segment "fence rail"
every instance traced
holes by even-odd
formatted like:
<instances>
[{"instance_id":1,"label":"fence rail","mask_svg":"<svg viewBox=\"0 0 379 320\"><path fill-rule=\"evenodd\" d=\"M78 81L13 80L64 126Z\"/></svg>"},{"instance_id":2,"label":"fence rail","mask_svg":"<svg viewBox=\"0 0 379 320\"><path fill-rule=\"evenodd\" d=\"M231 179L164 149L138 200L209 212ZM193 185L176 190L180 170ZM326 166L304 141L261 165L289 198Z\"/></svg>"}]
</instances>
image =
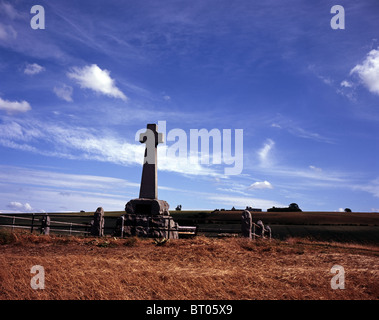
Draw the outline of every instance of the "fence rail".
<instances>
[{"instance_id":1,"label":"fence rail","mask_svg":"<svg viewBox=\"0 0 379 320\"><path fill-rule=\"evenodd\" d=\"M220 236L235 234L240 235L241 233L241 225L239 224L232 224L236 227L234 228L236 229L230 228L231 224L223 224L227 226L225 227L210 227L213 225L209 223L208 227L199 227L197 231L198 233L211 234L216 234L216 236ZM267 239L271 239L272 237L271 229L266 229L265 225L263 230L262 231L262 226L257 224L253 222L252 225L251 235L254 240L257 238Z\"/></svg>"},{"instance_id":2,"label":"fence rail","mask_svg":"<svg viewBox=\"0 0 379 320\"><path fill-rule=\"evenodd\" d=\"M6 227L14 229L30 229L31 234L35 229L39 229L43 233L42 227L43 228L42 218L47 216L44 214L34 214L32 213L30 218L23 216L26 214L14 215L7 215L1 214L0 218L7 219L12 219L12 223L5 223L3 220L0 227ZM87 230L90 226L90 224L77 223L60 221L54 220L49 220L49 230L59 232L66 232L70 234L75 233L88 234L91 233ZM20 220L29 221L29 224L18 224L16 220ZM74 229L84 228L86 230L76 230Z\"/></svg>"}]
</instances>

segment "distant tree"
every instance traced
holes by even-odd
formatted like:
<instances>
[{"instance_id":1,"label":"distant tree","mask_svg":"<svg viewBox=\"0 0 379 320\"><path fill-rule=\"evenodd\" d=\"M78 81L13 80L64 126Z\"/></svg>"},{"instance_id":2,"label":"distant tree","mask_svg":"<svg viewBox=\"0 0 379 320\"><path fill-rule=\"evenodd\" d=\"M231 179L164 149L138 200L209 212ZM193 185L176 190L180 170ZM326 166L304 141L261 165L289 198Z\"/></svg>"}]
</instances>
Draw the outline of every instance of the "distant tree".
<instances>
[{"instance_id":1,"label":"distant tree","mask_svg":"<svg viewBox=\"0 0 379 320\"><path fill-rule=\"evenodd\" d=\"M344 212L352 212L350 208L346 208L345 207Z\"/></svg>"},{"instance_id":2,"label":"distant tree","mask_svg":"<svg viewBox=\"0 0 379 320\"><path fill-rule=\"evenodd\" d=\"M177 211L181 211L182 207L182 205L177 205L176 210Z\"/></svg>"},{"instance_id":3,"label":"distant tree","mask_svg":"<svg viewBox=\"0 0 379 320\"><path fill-rule=\"evenodd\" d=\"M292 211L303 211L299 208L298 204L294 203L291 203L289 206L289 210Z\"/></svg>"},{"instance_id":4,"label":"distant tree","mask_svg":"<svg viewBox=\"0 0 379 320\"><path fill-rule=\"evenodd\" d=\"M267 209L267 212L302 212L302 211L296 203L291 203L288 207L280 208L275 207L275 206L271 208Z\"/></svg>"}]
</instances>

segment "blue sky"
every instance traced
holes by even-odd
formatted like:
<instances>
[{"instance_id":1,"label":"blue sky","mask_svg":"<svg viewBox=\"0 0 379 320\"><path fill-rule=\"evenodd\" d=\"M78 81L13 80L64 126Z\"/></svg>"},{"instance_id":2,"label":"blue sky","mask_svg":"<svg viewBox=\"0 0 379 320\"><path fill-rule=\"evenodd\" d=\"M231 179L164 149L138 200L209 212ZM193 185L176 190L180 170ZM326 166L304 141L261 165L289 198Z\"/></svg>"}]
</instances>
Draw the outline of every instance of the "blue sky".
<instances>
[{"instance_id":1,"label":"blue sky","mask_svg":"<svg viewBox=\"0 0 379 320\"><path fill-rule=\"evenodd\" d=\"M149 1L143 0L37 1L45 10L45 29L32 29L30 22L34 15L30 11L35 1L0 1L0 212L20 212L95 211L99 205L106 210L123 210L126 202L138 197L144 146L135 140L136 133L148 123L166 123L166 133L178 129L190 136L190 129L243 130L243 170L238 174L225 176L226 163L194 164L166 153L175 142L169 141L159 146L158 169L159 198L167 201L172 209L181 204L184 209L242 208L249 206L265 209L297 202L303 210L337 211L348 207L355 211L379 211L378 129L379 120L379 4L377 0L353 1L212 1ZM345 29L331 29L332 8L337 3L345 9Z\"/></svg>"}]
</instances>

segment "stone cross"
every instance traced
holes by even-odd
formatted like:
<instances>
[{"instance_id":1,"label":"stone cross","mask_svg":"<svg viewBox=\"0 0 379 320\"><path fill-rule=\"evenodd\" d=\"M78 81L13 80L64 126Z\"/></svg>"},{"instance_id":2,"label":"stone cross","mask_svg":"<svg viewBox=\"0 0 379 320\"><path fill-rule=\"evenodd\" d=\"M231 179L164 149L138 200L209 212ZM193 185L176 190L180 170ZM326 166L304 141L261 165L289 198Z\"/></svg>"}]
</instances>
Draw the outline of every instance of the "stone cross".
<instances>
[{"instance_id":1,"label":"stone cross","mask_svg":"<svg viewBox=\"0 0 379 320\"><path fill-rule=\"evenodd\" d=\"M157 180L157 147L159 143L163 143L163 134L157 132L157 124L147 124L147 129L145 133L141 133L139 141L146 144L144 160L141 182L139 198L158 199Z\"/></svg>"}]
</instances>

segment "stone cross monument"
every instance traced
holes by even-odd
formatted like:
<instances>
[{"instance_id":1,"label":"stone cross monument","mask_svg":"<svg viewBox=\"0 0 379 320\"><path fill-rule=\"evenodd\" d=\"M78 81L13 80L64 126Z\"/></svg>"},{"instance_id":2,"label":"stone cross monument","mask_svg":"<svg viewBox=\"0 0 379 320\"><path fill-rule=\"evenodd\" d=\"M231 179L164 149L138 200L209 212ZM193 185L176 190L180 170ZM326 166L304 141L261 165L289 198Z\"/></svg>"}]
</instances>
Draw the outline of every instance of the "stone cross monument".
<instances>
[{"instance_id":1,"label":"stone cross monument","mask_svg":"<svg viewBox=\"0 0 379 320\"><path fill-rule=\"evenodd\" d=\"M146 144L143 168L141 181L139 198L158 199L157 182L157 147L159 143L163 143L163 134L157 132L157 124L147 124L147 130L145 133L141 133L139 141Z\"/></svg>"},{"instance_id":2,"label":"stone cross monument","mask_svg":"<svg viewBox=\"0 0 379 320\"><path fill-rule=\"evenodd\" d=\"M141 133L139 141L146 144L143 168L142 173L139 198L130 200L125 206L125 210L126 214L121 217L116 226L115 234L123 236L139 236L159 238L178 238L178 225L174 221L172 217L169 213L169 206L167 202L163 200L158 200L157 181L157 147L159 143L163 143L163 134L157 132L157 124L148 124L147 129L145 133Z\"/></svg>"}]
</instances>

